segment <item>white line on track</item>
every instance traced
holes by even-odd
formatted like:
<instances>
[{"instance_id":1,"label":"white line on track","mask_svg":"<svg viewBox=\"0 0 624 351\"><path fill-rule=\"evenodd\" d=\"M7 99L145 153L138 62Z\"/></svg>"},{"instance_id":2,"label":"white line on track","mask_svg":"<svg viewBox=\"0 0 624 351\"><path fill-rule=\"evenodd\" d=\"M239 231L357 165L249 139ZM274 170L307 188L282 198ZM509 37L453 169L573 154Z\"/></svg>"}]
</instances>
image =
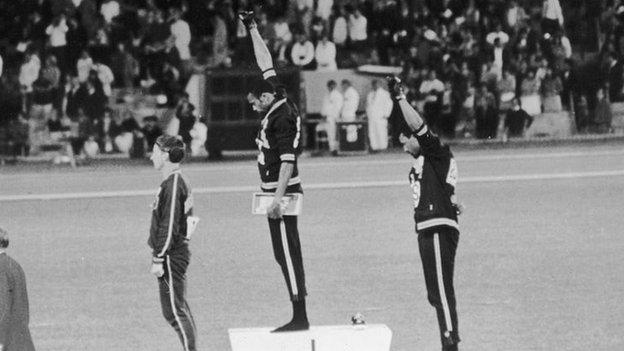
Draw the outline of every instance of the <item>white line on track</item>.
<instances>
[{"instance_id":1,"label":"white line on track","mask_svg":"<svg viewBox=\"0 0 624 351\"><path fill-rule=\"evenodd\" d=\"M624 169L620 170L585 172L562 173L528 174L493 176L485 176L467 177L459 180L460 183L480 183L497 182L570 179L601 177L613 177L624 176ZM21 201L52 200L83 199L109 198L126 197L149 196L155 195L155 190L128 190L123 191L80 192L72 193L31 194L11 195L0 195L0 202ZM377 187L409 186L406 180L389 180L387 181L371 181L349 182L321 183L308 184L304 185L305 189L325 190L332 189L370 188ZM211 187L197 188L192 191L196 194L235 193L254 192L259 190L258 186L225 186L223 187Z\"/></svg>"},{"instance_id":2,"label":"white line on track","mask_svg":"<svg viewBox=\"0 0 624 351\"><path fill-rule=\"evenodd\" d=\"M556 158L587 157L612 156L624 156L624 150L605 150L601 151L548 152L538 153L495 154L489 155L471 155L464 153L454 155L459 163L467 162L498 161L511 160L519 160L526 159L530 160ZM332 158L331 161L320 161L316 162L314 159L304 158L299 161L299 166L302 170L313 168L342 166L354 166L367 167L379 165L388 165L409 163L410 157L406 155L402 156L398 155L388 155L389 158L379 159L366 159L367 155L348 160L341 158ZM184 173L199 172L253 171L258 170L253 159L243 163L238 161L234 163L214 164L189 164L185 166ZM147 168L133 168L117 170L111 170L107 175L112 177L119 176L140 176L150 173L154 173L153 169ZM22 178L26 176L32 178L57 176L59 175L63 176L67 173L34 173L32 174L12 174L0 175L5 178ZM102 170L86 170L88 171L72 173L70 174L101 174Z\"/></svg>"}]
</instances>

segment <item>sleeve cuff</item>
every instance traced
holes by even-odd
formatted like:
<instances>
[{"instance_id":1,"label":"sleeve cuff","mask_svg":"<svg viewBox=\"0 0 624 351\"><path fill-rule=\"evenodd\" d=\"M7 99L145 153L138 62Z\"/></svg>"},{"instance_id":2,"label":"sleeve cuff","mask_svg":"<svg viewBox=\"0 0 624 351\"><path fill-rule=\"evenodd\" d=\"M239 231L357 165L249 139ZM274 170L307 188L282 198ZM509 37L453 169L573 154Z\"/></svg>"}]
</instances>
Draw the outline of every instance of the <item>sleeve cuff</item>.
<instances>
[{"instance_id":1,"label":"sleeve cuff","mask_svg":"<svg viewBox=\"0 0 624 351\"><path fill-rule=\"evenodd\" d=\"M164 262L164 258L154 257L152 259L153 264L154 263L162 263Z\"/></svg>"},{"instance_id":2,"label":"sleeve cuff","mask_svg":"<svg viewBox=\"0 0 624 351\"><path fill-rule=\"evenodd\" d=\"M428 130L427 126L423 123L423 125L414 133L418 136L422 136L428 132Z\"/></svg>"},{"instance_id":3,"label":"sleeve cuff","mask_svg":"<svg viewBox=\"0 0 624 351\"><path fill-rule=\"evenodd\" d=\"M262 73L265 80L271 77L277 76L274 68L269 68Z\"/></svg>"},{"instance_id":4,"label":"sleeve cuff","mask_svg":"<svg viewBox=\"0 0 624 351\"><path fill-rule=\"evenodd\" d=\"M284 162L294 162L295 160L295 155L293 154L284 154L280 155L280 160Z\"/></svg>"}]
</instances>

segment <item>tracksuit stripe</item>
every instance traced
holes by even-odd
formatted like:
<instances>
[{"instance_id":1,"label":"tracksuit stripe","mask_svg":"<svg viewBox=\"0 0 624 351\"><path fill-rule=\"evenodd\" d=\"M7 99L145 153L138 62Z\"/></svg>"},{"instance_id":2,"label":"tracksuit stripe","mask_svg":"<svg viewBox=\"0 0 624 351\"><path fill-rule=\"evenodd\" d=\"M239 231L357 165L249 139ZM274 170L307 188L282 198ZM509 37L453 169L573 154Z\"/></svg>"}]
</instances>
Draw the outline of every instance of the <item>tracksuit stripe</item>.
<instances>
[{"instance_id":1,"label":"tracksuit stripe","mask_svg":"<svg viewBox=\"0 0 624 351\"><path fill-rule=\"evenodd\" d=\"M172 272L171 268L170 259L167 255L167 264L169 280L169 292L172 311L174 315L177 324L181 332L183 338L184 348L185 351L189 351L188 340L183 326L177 313L175 302L175 298L173 284Z\"/></svg>"},{"instance_id":2,"label":"tracksuit stripe","mask_svg":"<svg viewBox=\"0 0 624 351\"><path fill-rule=\"evenodd\" d=\"M290 284L293 296L298 296L298 291L296 277L290 253L289 245L288 243L285 224L282 219L280 226L281 226L280 231L281 232L282 244L284 252L287 269L289 277Z\"/></svg>"},{"instance_id":3,"label":"tracksuit stripe","mask_svg":"<svg viewBox=\"0 0 624 351\"><path fill-rule=\"evenodd\" d=\"M179 174L175 172L174 176L173 189L171 201L170 217L169 222L167 238L165 244L162 249L158 256L162 257L167 250L171 242L172 237L173 233L173 226L175 214L176 197Z\"/></svg>"},{"instance_id":4,"label":"tracksuit stripe","mask_svg":"<svg viewBox=\"0 0 624 351\"><path fill-rule=\"evenodd\" d=\"M436 268L438 288L444 314L445 323L448 331L453 331L453 328L451 322L450 312L447 299L445 290L442 270L442 266L439 237L439 233L434 233L433 240L434 238L434 248Z\"/></svg>"}]
</instances>

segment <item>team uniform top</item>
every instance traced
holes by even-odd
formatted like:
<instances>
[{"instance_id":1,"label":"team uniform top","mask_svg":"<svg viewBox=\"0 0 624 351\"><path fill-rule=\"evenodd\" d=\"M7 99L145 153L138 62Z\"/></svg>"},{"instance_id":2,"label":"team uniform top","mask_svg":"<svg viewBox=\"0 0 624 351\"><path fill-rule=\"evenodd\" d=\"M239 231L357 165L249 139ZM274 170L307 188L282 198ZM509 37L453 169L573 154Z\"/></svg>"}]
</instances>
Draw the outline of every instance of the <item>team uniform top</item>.
<instances>
[{"instance_id":1,"label":"team uniform top","mask_svg":"<svg viewBox=\"0 0 624 351\"><path fill-rule=\"evenodd\" d=\"M295 164L291 177L288 182L288 186L300 183L297 164L297 157L300 152L301 118L296 107L284 94L284 89L275 75L274 69L264 73L264 77L276 90L275 101L261 122L261 128L256 139L260 153L258 157L258 166L262 184L262 189L269 190L276 189L280 170L281 162L289 162Z\"/></svg>"},{"instance_id":2,"label":"team uniform top","mask_svg":"<svg viewBox=\"0 0 624 351\"><path fill-rule=\"evenodd\" d=\"M161 183L156 199L152 206L152 215L150 233L148 244L153 250L153 258L155 262L163 262L165 255L182 253L186 253L188 249L187 226L187 217L192 215L193 199L191 191L182 177L179 170L176 170Z\"/></svg>"},{"instance_id":3,"label":"team uniform top","mask_svg":"<svg viewBox=\"0 0 624 351\"><path fill-rule=\"evenodd\" d=\"M416 224L416 231L420 231L439 226L449 226L458 229L457 213L451 199L454 194L458 175L456 163L448 146L443 146L438 138L428 130L425 124L414 134L420 145L420 154L416 158L413 166L409 174L410 183L413 190L414 204L415 208L414 217Z\"/></svg>"}]
</instances>

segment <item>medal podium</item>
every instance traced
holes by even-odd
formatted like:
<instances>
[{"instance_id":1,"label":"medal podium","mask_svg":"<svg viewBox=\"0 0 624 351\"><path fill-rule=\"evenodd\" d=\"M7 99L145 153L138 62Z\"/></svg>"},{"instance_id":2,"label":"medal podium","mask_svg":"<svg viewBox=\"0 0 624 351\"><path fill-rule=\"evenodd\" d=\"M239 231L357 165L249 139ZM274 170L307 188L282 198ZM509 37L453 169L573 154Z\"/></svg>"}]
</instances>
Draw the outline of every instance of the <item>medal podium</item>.
<instances>
[{"instance_id":1,"label":"medal podium","mask_svg":"<svg viewBox=\"0 0 624 351\"><path fill-rule=\"evenodd\" d=\"M359 325L315 326L311 326L309 330L293 332L270 333L273 328L244 328L228 329L232 351L390 351L392 332L385 324L361 324Z\"/></svg>"}]
</instances>

